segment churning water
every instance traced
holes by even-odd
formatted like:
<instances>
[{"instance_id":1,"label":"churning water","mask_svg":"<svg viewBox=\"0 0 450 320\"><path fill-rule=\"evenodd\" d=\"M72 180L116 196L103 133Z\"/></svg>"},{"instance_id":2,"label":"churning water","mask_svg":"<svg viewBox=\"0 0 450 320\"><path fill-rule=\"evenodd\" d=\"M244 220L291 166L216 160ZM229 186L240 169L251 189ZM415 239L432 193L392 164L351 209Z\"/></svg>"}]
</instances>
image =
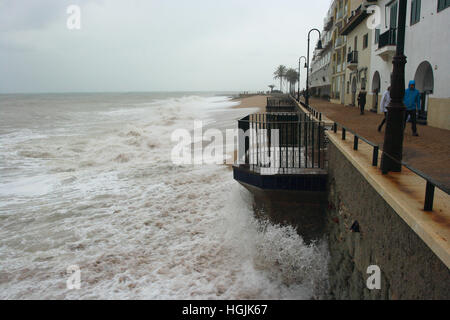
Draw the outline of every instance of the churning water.
<instances>
[{"instance_id":1,"label":"churning water","mask_svg":"<svg viewBox=\"0 0 450 320\"><path fill-rule=\"evenodd\" d=\"M301 299L320 298L326 289L328 252L324 244L305 245L293 229L254 220L251 195L234 180L229 169L222 165L180 166L171 163L171 151L175 144L170 140L173 130L181 128L192 130L194 120L199 120L221 129L235 126L234 119L253 111L229 108L236 103L225 97L203 95L163 94L67 94L63 95L0 95L0 298L5 299L234 299ZM67 290L67 267L77 265L81 271L81 290Z\"/></svg>"}]
</instances>

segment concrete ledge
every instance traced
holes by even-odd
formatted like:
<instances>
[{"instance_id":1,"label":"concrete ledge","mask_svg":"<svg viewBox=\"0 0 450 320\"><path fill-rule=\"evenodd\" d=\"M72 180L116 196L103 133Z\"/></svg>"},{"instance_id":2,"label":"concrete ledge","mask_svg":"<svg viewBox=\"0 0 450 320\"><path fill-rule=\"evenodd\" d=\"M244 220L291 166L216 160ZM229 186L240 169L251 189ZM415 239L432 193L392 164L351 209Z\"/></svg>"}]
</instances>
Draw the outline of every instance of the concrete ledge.
<instances>
[{"instance_id":1,"label":"concrete ledge","mask_svg":"<svg viewBox=\"0 0 450 320\"><path fill-rule=\"evenodd\" d=\"M304 173L290 174L262 175L249 169L244 166L235 166L233 168L233 176L238 182L253 186L263 190L288 190L295 191L318 192L326 192L327 188L327 174L325 170L317 169L304 169Z\"/></svg>"},{"instance_id":2,"label":"concrete ledge","mask_svg":"<svg viewBox=\"0 0 450 320\"><path fill-rule=\"evenodd\" d=\"M311 115L315 120L319 121L319 119L313 116L310 111L305 108L302 104L297 101L292 97L291 98L295 103L298 109L299 108L301 112ZM326 117L324 113L322 113L322 122L324 123L325 127L329 127L333 126L334 122L328 118Z\"/></svg>"},{"instance_id":3,"label":"concrete ledge","mask_svg":"<svg viewBox=\"0 0 450 320\"><path fill-rule=\"evenodd\" d=\"M345 156L367 181L405 222L424 242L449 269L450 267L450 196L436 188L433 212L427 212L423 211L426 182L408 169L403 167L403 173L390 173L389 175L383 176L378 168L371 166L372 162L372 154L373 148L361 141L357 152L353 150L353 144L354 136L347 131L347 140L341 140L341 130L336 133L327 130L327 135L331 144L336 146L341 153Z\"/></svg>"}]
</instances>

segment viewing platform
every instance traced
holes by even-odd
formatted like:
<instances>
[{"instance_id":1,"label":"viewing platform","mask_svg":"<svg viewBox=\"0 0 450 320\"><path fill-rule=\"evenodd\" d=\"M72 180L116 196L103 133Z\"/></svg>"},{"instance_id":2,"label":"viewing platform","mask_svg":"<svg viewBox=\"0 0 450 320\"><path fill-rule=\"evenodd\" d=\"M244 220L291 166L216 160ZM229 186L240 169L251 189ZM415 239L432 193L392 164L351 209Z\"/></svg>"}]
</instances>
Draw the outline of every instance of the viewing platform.
<instances>
[{"instance_id":1,"label":"viewing platform","mask_svg":"<svg viewBox=\"0 0 450 320\"><path fill-rule=\"evenodd\" d=\"M239 146L237 163L233 167L234 178L254 195L254 213L264 219L268 218L275 223L288 224L295 227L297 231L306 242L319 239L323 236L325 228L325 210L327 201L328 165L324 123L320 121L298 108L297 104L289 95L280 95L267 99L266 113L251 114L238 121L239 135Z\"/></svg>"},{"instance_id":2,"label":"viewing platform","mask_svg":"<svg viewBox=\"0 0 450 320\"><path fill-rule=\"evenodd\" d=\"M282 190L320 192L326 192L327 161L326 156L326 142L324 136L324 124L314 119L305 113L299 112L268 112L248 115L238 121L238 128L240 129L239 140L238 162L233 166L234 178L247 187L251 186L265 190ZM291 99L275 100L269 97L268 102L284 111L289 104L289 108L298 109Z\"/></svg>"}]
</instances>

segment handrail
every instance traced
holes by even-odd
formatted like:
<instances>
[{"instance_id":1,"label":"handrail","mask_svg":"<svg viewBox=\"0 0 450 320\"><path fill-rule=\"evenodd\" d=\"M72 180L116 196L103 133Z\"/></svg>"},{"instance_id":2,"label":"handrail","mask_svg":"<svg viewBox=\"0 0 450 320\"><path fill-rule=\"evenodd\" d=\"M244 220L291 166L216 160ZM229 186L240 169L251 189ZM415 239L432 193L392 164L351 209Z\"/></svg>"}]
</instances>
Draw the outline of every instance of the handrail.
<instances>
[{"instance_id":1,"label":"handrail","mask_svg":"<svg viewBox=\"0 0 450 320\"><path fill-rule=\"evenodd\" d=\"M450 188L436 181L424 173L408 164L403 161L400 161L383 151L383 154L388 157L395 162L405 167L415 174L427 181L425 195L424 211L433 211L434 193L436 187L444 192L448 195L450 194ZM368 140L342 125L335 121L332 128L335 134L339 125L342 129L342 140L346 140L346 132L350 132L354 137L354 150L357 151L358 149L359 139L365 142L374 148L373 155L372 166L377 167L378 165L378 154L380 150L380 146ZM389 172L382 172L383 174L387 174Z\"/></svg>"},{"instance_id":2,"label":"handrail","mask_svg":"<svg viewBox=\"0 0 450 320\"><path fill-rule=\"evenodd\" d=\"M298 101L301 105L309 111L314 117L320 121L322 121L323 114L314 108L301 101Z\"/></svg>"}]
</instances>

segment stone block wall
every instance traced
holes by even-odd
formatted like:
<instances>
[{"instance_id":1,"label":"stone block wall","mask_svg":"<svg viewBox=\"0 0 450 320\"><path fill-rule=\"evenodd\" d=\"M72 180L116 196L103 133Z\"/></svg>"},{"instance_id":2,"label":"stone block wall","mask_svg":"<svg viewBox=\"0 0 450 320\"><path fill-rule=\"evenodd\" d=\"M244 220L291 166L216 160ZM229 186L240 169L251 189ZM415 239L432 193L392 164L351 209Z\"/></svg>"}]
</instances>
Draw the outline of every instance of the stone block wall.
<instances>
[{"instance_id":1,"label":"stone block wall","mask_svg":"<svg viewBox=\"0 0 450 320\"><path fill-rule=\"evenodd\" d=\"M329 266L331 296L337 299L450 299L450 271L447 267L397 214L379 194L364 178L359 172L331 142L329 148L328 207L326 215L326 233L328 237L331 260ZM365 284L369 276L366 269L371 265L378 265L381 270L381 290L369 290ZM356 220L359 225L359 233L350 230Z\"/></svg>"}]
</instances>

